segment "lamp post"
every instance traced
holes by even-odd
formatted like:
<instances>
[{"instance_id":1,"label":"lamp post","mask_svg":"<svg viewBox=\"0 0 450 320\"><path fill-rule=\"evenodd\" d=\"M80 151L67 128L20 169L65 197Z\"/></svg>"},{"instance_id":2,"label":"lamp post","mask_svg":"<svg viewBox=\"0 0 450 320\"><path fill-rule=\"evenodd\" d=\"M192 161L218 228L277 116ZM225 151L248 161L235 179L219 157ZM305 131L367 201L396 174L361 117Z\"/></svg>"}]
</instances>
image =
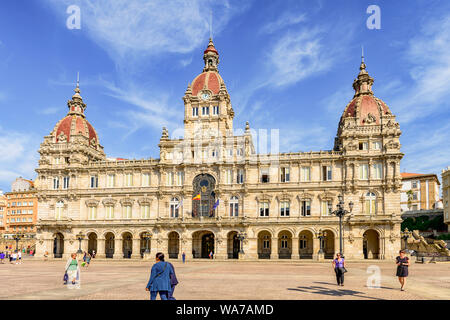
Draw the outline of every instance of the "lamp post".
<instances>
[{"instance_id":1,"label":"lamp post","mask_svg":"<svg viewBox=\"0 0 450 320\"><path fill-rule=\"evenodd\" d=\"M81 231L76 235L78 242L79 240L79 248L77 252L77 254L82 254L83 252L81 248L81 242L84 238L84 236L82 232Z\"/></svg>"},{"instance_id":2,"label":"lamp post","mask_svg":"<svg viewBox=\"0 0 450 320\"><path fill-rule=\"evenodd\" d=\"M246 240L247 234L245 232L240 232L237 236L237 238L240 242L240 249L239 254L244 254L243 246L243 242L245 238Z\"/></svg>"},{"instance_id":3,"label":"lamp post","mask_svg":"<svg viewBox=\"0 0 450 320\"><path fill-rule=\"evenodd\" d=\"M349 211L345 210L344 207L343 195L338 195L338 199L337 210L333 211L330 210L332 210L332 206L331 202L328 202L328 209L330 213L339 217L339 229L340 245L339 252L342 258L343 256L343 246L342 225L342 218L347 214L352 212L354 204L350 201L348 205L349 205Z\"/></svg>"},{"instance_id":4,"label":"lamp post","mask_svg":"<svg viewBox=\"0 0 450 320\"><path fill-rule=\"evenodd\" d=\"M319 249L320 247L318 254L321 255L323 254L323 240L325 237L325 233L321 230L319 230L316 235L317 235L317 238L319 238Z\"/></svg>"},{"instance_id":5,"label":"lamp post","mask_svg":"<svg viewBox=\"0 0 450 320\"><path fill-rule=\"evenodd\" d=\"M149 241L152 237L152 233L148 232L144 232L142 235L143 238L146 242L146 248L144 253L147 254L151 253L150 252L149 247Z\"/></svg>"},{"instance_id":6,"label":"lamp post","mask_svg":"<svg viewBox=\"0 0 450 320\"><path fill-rule=\"evenodd\" d=\"M24 235L20 233L17 233L13 235L13 238L16 242L16 251L18 251L19 250L18 245L19 240L24 237Z\"/></svg>"},{"instance_id":7,"label":"lamp post","mask_svg":"<svg viewBox=\"0 0 450 320\"><path fill-rule=\"evenodd\" d=\"M401 238L405 240L405 250L407 250L407 242L408 238L412 236L412 232L407 229L409 228L405 228L405 230L401 232Z\"/></svg>"}]
</instances>

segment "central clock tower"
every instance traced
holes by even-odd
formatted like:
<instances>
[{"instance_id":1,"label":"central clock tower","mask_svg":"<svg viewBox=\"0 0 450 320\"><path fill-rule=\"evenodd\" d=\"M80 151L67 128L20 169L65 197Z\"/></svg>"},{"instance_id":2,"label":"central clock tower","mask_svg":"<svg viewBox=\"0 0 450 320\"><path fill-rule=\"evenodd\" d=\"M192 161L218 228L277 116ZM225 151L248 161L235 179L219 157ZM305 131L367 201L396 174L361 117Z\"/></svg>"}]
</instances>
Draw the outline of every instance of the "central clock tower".
<instances>
[{"instance_id":1,"label":"central clock tower","mask_svg":"<svg viewBox=\"0 0 450 320\"><path fill-rule=\"evenodd\" d=\"M231 105L230 98L224 82L218 71L219 58L219 54L215 47L211 38L210 38L208 46L204 52L203 60L205 65L202 73L198 75L188 87L183 98L185 107L184 128L184 135L185 139L199 137L224 137L232 135L234 112Z\"/></svg>"}]
</instances>

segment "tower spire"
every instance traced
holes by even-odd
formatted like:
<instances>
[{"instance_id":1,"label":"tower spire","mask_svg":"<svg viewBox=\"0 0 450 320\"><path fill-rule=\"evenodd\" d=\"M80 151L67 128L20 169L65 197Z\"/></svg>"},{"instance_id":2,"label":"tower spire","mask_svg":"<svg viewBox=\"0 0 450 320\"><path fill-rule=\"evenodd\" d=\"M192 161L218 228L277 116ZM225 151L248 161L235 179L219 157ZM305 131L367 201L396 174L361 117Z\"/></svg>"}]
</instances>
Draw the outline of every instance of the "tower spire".
<instances>
[{"instance_id":1,"label":"tower spire","mask_svg":"<svg viewBox=\"0 0 450 320\"><path fill-rule=\"evenodd\" d=\"M358 96L362 94L373 94L372 89L372 85L374 81L374 80L368 73L366 69L366 65L364 59L364 49L362 45L361 50L361 58L360 71L357 77L357 79L355 79L353 83L353 87L355 91L355 96Z\"/></svg>"},{"instance_id":2,"label":"tower spire","mask_svg":"<svg viewBox=\"0 0 450 320\"><path fill-rule=\"evenodd\" d=\"M72 96L72 100L69 100L68 102L69 114L78 114L84 116L84 111L86 107L86 104L84 103L82 98L80 94L81 91L79 87L79 72L77 72L77 76L76 87L74 90L75 94Z\"/></svg>"},{"instance_id":3,"label":"tower spire","mask_svg":"<svg viewBox=\"0 0 450 320\"><path fill-rule=\"evenodd\" d=\"M213 40L210 36L209 40L209 44L204 52L204 57L203 57L205 65L203 72L210 71L214 71L218 72L217 66L219 63L219 54L214 45Z\"/></svg>"}]
</instances>

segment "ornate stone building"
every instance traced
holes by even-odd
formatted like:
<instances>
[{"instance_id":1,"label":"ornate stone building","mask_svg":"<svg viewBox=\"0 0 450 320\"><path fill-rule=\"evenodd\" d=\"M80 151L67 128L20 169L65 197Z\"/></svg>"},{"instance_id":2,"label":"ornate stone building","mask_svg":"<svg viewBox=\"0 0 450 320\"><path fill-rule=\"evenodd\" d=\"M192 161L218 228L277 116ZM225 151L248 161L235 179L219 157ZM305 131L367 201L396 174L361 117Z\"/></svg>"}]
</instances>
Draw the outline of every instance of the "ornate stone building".
<instances>
[{"instance_id":1,"label":"ornate stone building","mask_svg":"<svg viewBox=\"0 0 450 320\"><path fill-rule=\"evenodd\" d=\"M333 150L316 152L267 154L256 154L249 122L239 136L233 130L234 113L226 86L218 71L219 55L211 39L204 55L205 69L188 86L183 98L185 111L183 139L169 137L169 132L164 127L160 141L160 158L141 160L107 159L91 124L86 120L84 103L78 85L72 100L68 101L69 112L54 128L41 145L37 182L39 209L37 255L41 256L47 251L57 257L65 257L78 249L79 243L75 236L80 232L84 235L81 245L83 250L96 250L97 257L120 258L141 258L148 245L151 254L162 251L178 259L184 251L188 258L206 258L212 250L216 259L237 259L241 243L245 259L316 259L321 246L327 259L339 250L339 219L329 212L337 203L337 195L342 194L346 203L354 202L353 211L344 217L344 251L347 258L391 259L400 247L400 191L401 187L399 125L385 103L372 94L372 81L362 60L359 73L353 84L355 95L345 108L340 120ZM144 237L146 232L151 234L150 241Z\"/></svg>"}]
</instances>

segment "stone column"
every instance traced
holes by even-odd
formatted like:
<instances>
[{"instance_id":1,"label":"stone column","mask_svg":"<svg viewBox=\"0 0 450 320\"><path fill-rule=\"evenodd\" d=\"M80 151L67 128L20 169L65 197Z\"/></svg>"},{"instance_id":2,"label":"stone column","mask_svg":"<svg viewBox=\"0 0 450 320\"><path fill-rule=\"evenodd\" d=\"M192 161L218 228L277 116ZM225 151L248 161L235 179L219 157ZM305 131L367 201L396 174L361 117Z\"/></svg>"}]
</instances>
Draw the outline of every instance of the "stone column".
<instances>
[{"instance_id":1,"label":"stone column","mask_svg":"<svg viewBox=\"0 0 450 320\"><path fill-rule=\"evenodd\" d=\"M220 260L224 260L227 259L227 241L225 241L221 238L217 238L216 240L215 238L215 244L214 259Z\"/></svg>"},{"instance_id":2,"label":"stone column","mask_svg":"<svg viewBox=\"0 0 450 320\"><path fill-rule=\"evenodd\" d=\"M97 241L97 247L96 258L98 258L102 259L106 258L105 249L105 239L103 238L98 238Z\"/></svg>"},{"instance_id":3,"label":"stone column","mask_svg":"<svg viewBox=\"0 0 450 320\"><path fill-rule=\"evenodd\" d=\"M258 238L256 237L254 238L249 238L245 240L244 241L244 245L245 259L252 260L258 260Z\"/></svg>"},{"instance_id":4,"label":"stone column","mask_svg":"<svg viewBox=\"0 0 450 320\"><path fill-rule=\"evenodd\" d=\"M186 257L186 261L191 260L191 261L193 260L192 247L192 238L181 238L180 241L180 258L183 252L185 252Z\"/></svg>"},{"instance_id":5,"label":"stone column","mask_svg":"<svg viewBox=\"0 0 450 320\"><path fill-rule=\"evenodd\" d=\"M157 240L152 237L149 241L150 247L150 251L149 258L150 260L154 260L156 256L157 250Z\"/></svg>"},{"instance_id":6,"label":"stone column","mask_svg":"<svg viewBox=\"0 0 450 320\"><path fill-rule=\"evenodd\" d=\"M133 238L132 241L132 250L131 259L141 259L140 250L140 238Z\"/></svg>"},{"instance_id":7,"label":"stone column","mask_svg":"<svg viewBox=\"0 0 450 320\"><path fill-rule=\"evenodd\" d=\"M123 259L123 239L121 238L115 238L113 259Z\"/></svg>"},{"instance_id":8,"label":"stone column","mask_svg":"<svg viewBox=\"0 0 450 320\"><path fill-rule=\"evenodd\" d=\"M319 238L315 237L313 239L313 260L323 260L323 256L322 254L320 258L318 253L320 249L320 242Z\"/></svg>"},{"instance_id":9,"label":"stone column","mask_svg":"<svg viewBox=\"0 0 450 320\"><path fill-rule=\"evenodd\" d=\"M278 239L277 237L273 237L271 240L271 250L270 259L273 260L277 260L279 259L278 246Z\"/></svg>"},{"instance_id":10,"label":"stone column","mask_svg":"<svg viewBox=\"0 0 450 320\"><path fill-rule=\"evenodd\" d=\"M300 258L299 253L299 238L295 237L296 238L292 238L292 250L291 259L294 260L294 259L297 260Z\"/></svg>"}]
</instances>

